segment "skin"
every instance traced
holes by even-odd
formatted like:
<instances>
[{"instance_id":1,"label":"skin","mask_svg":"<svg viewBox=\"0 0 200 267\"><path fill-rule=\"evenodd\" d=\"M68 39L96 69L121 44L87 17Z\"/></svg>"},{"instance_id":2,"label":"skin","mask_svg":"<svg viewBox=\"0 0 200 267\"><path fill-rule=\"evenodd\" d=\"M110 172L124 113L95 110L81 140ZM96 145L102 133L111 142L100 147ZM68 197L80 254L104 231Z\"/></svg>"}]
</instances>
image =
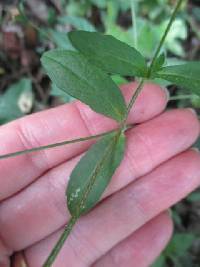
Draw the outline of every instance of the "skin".
<instances>
[{"instance_id":1,"label":"skin","mask_svg":"<svg viewBox=\"0 0 200 267\"><path fill-rule=\"evenodd\" d=\"M80 219L55 262L53 267L112 267L131 266L144 267L150 266L165 247L171 236L173 227L170 215L166 210L186 196L200 185L200 155L198 151L190 148L198 137L200 132L200 124L193 110L187 109L164 111L168 100L167 92L156 85L148 84L144 88L129 116L128 122L138 124L126 133L127 141L125 157L104 194L99 204L88 214ZM62 231L70 216L66 208L65 190L71 171L82 155L91 145L94 141L70 145L56 149L43 151L0 161L0 267L9 266L9 257L16 251L24 251L16 256L16 260L21 263L25 261L28 267L40 267L47 257ZM100 133L111 129L117 125L110 119L95 113L87 106L77 101L73 103L65 105L20 119L0 127L0 137L1 143L0 154L3 154L46 144ZM121 87L127 102L136 86L135 82Z\"/></svg>"}]
</instances>

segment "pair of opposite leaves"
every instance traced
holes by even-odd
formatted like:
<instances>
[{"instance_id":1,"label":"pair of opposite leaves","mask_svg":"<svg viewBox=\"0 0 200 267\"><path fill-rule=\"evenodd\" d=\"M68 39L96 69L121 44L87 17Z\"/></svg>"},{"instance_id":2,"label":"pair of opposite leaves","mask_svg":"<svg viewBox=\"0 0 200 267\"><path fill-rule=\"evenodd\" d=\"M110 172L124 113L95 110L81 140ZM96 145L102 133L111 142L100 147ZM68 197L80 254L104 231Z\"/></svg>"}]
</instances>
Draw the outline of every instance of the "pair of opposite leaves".
<instances>
[{"instance_id":1,"label":"pair of opposite leaves","mask_svg":"<svg viewBox=\"0 0 200 267\"><path fill-rule=\"evenodd\" d=\"M119 74L123 76L135 76L145 78L161 78L169 81L179 86L188 88L196 94L200 94L200 79L199 75L200 69L200 62L191 62L182 65L163 67L166 58L162 55L157 58L152 69L151 77L147 77L148 73L148 67L144 58L137 50L118 40L111 36L101 34L96 32L75 31L69 33L69 38L74 47L78 51L58 50L53 50L43 54L41 61L51 79L57 86L68 94L80 100L91 107L95 111L111 118L119 122L123 120L126 114L126 106L125 101L119 89L108 74ZM125 138L123 133L119 131L111 134L104 137L100 140L84 155L71 174L67 191L68 207L72 216L78 217L82 214L90 210L98 201L110 181L111 178L122 159L125 145Z\"/></svg>"}]
</instances>

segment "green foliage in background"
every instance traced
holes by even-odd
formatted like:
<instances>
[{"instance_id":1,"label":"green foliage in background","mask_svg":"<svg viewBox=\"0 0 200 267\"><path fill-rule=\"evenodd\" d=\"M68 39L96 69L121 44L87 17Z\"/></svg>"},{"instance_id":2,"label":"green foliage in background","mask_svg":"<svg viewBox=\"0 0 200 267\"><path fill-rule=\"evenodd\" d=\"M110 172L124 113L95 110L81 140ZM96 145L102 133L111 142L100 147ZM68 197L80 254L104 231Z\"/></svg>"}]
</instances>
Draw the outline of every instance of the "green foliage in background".
<instances>
[{"instance_id":1,"label":"green foliage in background","mask_svg":"<svg viewBox=\"0 0 200 267\"><path fill-rule=\"evenodd\" d=\"M30 112L33 104L33 100L32 87L31 80L26 78L24 78L13 84L1 95L0 96L0 124L3 124L15 119L16 119Z\"/></svg>"}]
</instances>

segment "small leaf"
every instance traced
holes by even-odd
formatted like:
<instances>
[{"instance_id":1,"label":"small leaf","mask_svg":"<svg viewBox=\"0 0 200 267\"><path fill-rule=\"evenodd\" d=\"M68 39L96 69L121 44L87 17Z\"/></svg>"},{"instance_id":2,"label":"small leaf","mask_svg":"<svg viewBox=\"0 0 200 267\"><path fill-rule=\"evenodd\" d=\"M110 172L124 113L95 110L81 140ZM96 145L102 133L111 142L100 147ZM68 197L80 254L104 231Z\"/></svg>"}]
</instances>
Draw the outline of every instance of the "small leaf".
<instances>
[{"instance_id":1,"label":"small leaf","mask_svg":"<svg viewBox=\"0 0 200 267\"><path fill-rule=\"evenodd\" d=\"M200 62L190 62L185 64L172 66L164 67L158 72L154 75L158 78L161 78L171 82L181 87L188 89L192 92L198 95L200 95Z\"/></svg>"},{"instance_id":2,"label":"small leaf","mask_svg":"<svg viewBox=\"0 0 200 267\"><path fill-rule=\"evenodd\" d=\"M164 53L163 53L159 55L155 61L153 65L152 73L159 71L162 67L164 65L165 61L166 58Z\"/></svg>"},{"instance_id":3,"label":"small leaf","mask_svg":"<svg viewBox=\"0 0 200 267\"><path fill-rule=\"evenodd\" d=\"M51 79L56 85L56 86L75 98L76 98L89 105L94 111L101 113L118 121L122 120L124 116L126 111L126 107L124 99L119 89L109 76L102 71L98 68L94 66L83 56L77 52L72 51L58 50L53 50L43 54L41 61Z\"/></svg>"},{"instance_id":4,"label":"small leaf","mask_svg":"<svg viewBox=\"0 0 200 267\"><path fill-rule=\"evenodd\" d=\"M147 68L145 60L141 54L137 50L130 46L124 43L109 35L105 35L100 33L94 32L78 31L74 31L69 33L69 38L74 47L88 58L91 62L104 70L109 73L125 75L135 75L141 77L145 77L147 72Z\"/></svg>"},{"instance_id":5,"label":"small leaf","mask_svg":"<svg viewBox=\"0 0 200 267\"><path fill-rule=\"evenodd\" d=\"M73 216L79 217L80 215L85 213L89 211L99 200L110 181L116 169L119 165L123 157L125 145L125 137L123 133L116 132L102 138L95 144L91 148L82 158L74 169L71 174L70 179L67 190L68 207L71 214Z\"/></svg>"}]
</instances>

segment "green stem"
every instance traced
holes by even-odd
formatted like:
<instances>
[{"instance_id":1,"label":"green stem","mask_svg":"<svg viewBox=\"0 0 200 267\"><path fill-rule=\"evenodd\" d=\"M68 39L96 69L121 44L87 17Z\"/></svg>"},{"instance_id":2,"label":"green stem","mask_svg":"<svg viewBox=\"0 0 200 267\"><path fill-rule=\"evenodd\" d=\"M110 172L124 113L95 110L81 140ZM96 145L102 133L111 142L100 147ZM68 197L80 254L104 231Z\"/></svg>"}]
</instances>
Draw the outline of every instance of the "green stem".
<instances>
[{"instance_id":1,"label":"green stem","mask_svg":"<svg viewBox=\"0 0 200 267\"><path fill-rule=\"evenodd\" d=\"M169 32L172 25L176 17L178 11L183 1L184 0L178 0L178 1L174 10L170 18L170 20L164 33L161 39L161 41L160 41L155 53L150 65L147 77L149 78L151 75L152 70L155 62L158 56L165 41L166 37Z\"/></svg>"},{"instance_id":2,"label":"green stem","mask_svg":"<svg viewBox=\"0 0 200 267\"><path fill-rule=\"evenodd\" d=\"M119 129L115 129L113 130L99 134L85 137L80 138L71 140L67 140L65 141L52 144L51 144L44 146L37 147L30 149L19 151L7 154L1 155L0 156L0 160L12 157L19 156L23 154L27 154L29 153L43 150L53 148L62 146L79 142L81 142L94 139L101 137L102 137L118 130Z\"/></svg>"},{"instance_id":3,"label":"green stem","mask_svg":"<svg viewBox=\"0 0 200 267\"><path fill-rule=\"evenodd\" d=\"M172 14L170 20L164 33L160 41L155 53L153 57L148 71L147 77L148 79L151 75L152 70L155 62L160 52L165 40L168 33L172 25L178 11L181 4L182 4L183 0L178 0L178 1ZM124 129L129 114L131 109L140 93L142 90L145 82L145 78L143 78L140 82L128 105L126 114L124 119L121 124L121 129ZM133 3L132 1L131 3Z\"/></svg>"},{"instance_id":4,"label":"green stem","mask_svg":"<svg viewBox=\"0 0 200 267\"><path fill-rule=\"evenodd\" d=\"M196 95L191 94L193 95L179 95L170 97L169 101L170 100L171 101L180 100L184 100L191 99Z\"/></svg>"},{"instance_id":5,"label":"green stem","mask_svg":"<svg viewBox=\"0 0 200 267\"><path fill-rule=\"evenodd\" d=\"M138 44L138 37L137 26L136 11L136 5L135 1L137 0L130 0L131 2L131 9L132 21L132 25L134 40L134 46L137 50Z\"/></svg>"},{"instance_id":6,"label":"green stem","mask_svg":"<svg viewBox=\"0 0 200 267\"><path fill-rule=\"evenodd\" d=\"M126 122L131 109L133 106L136 100L143 88L145 80L145 78L143 78L139 83L137 88L136 89L136 90L133 95L127 107L126 115L125 115L124 119L121 124L120 128L123 130L124 130L126 126Z\"/></svg>"},{"instance_id":7,"label":"green stem","mask_svg":"<svg viewBox=\"0 0 200 267\"><path fill-rule=\"evenodd\" d=\"M66 228L62 234L60 238L52 251L43 267L50 267L54 261L59 252L64 244L65 241L69 235L73 228L77 220L80 216L81 212L81 209L83 209L84 204L87 199L88 196L91 191L96 180L96 176L98 172L102 167L104 162L105 162L110 151L112 151L112 146L116 143L121 131L119 130L118 135L117 133L116 137L112 143L107 147L102 159L98 165L97 165L92 174L89 184L83 194L83 196L78 205L77 206L75 214L70 220Z\"/></svg>"},{"instance_id":8,"label":"green stem","mask_svg":"<svg viewBox=\"0 0 200 267\"><path fill-rule=\"evenodd\" d=\"M72 216L68 223L65 229L57 242L57 243L51 253L46 261L43 266L44 267L51 267L57 256L66 240L70 233L78 218Z\"/></svg>"}]
</instances>

